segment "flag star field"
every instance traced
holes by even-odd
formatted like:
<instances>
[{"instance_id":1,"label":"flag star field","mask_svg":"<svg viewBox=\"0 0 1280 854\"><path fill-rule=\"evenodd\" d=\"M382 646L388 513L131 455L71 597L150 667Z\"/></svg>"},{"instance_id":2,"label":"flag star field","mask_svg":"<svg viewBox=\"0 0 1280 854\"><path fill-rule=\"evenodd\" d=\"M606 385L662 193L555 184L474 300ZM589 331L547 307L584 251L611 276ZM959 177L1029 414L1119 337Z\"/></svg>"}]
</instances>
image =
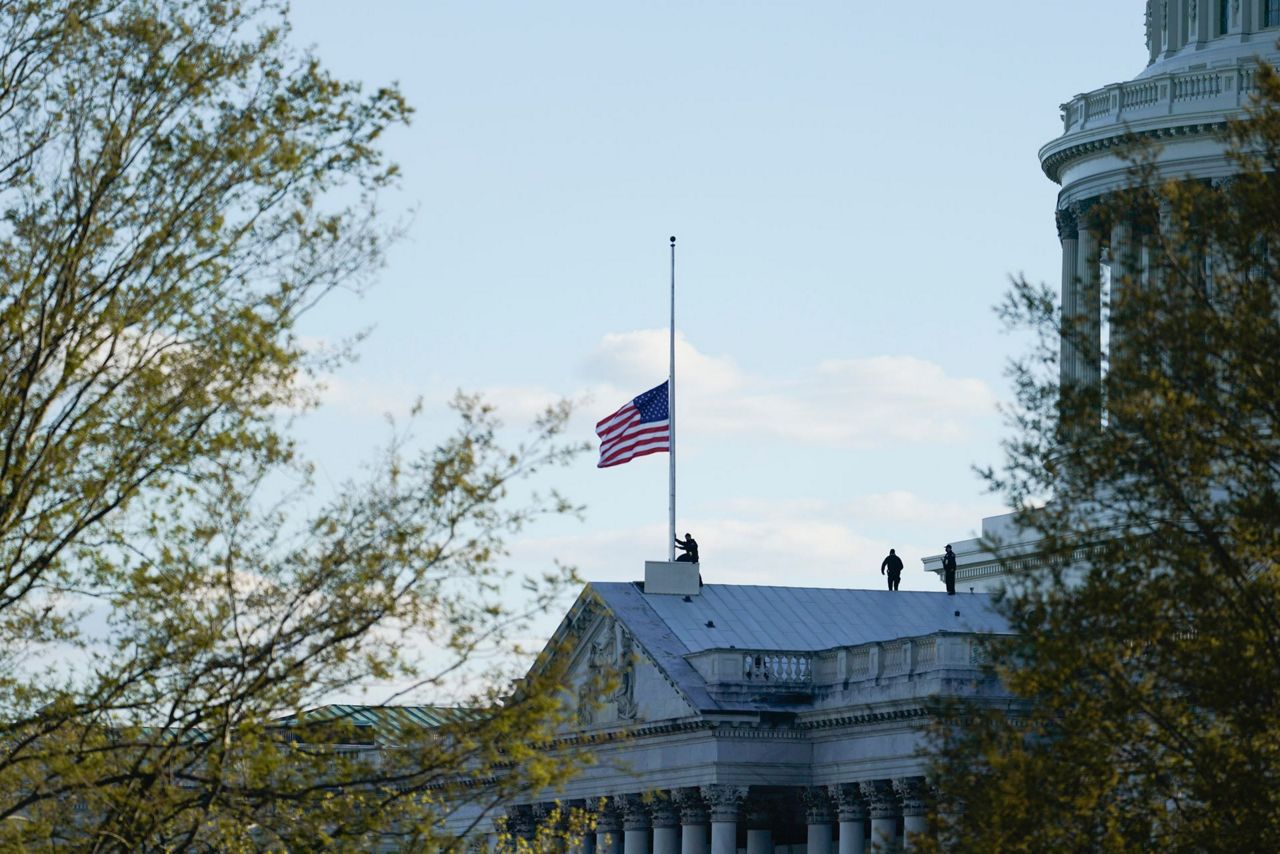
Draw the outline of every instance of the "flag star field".
<instances>
[{"instance_id":1,"label":"flag star field","mask_svg":"<svg viewBox=\"0 0 1280 854\"><path fill-rule=\"evenodd\" d=\"M670 424L668 398L668 382L664 383L641 394L609 416L597 423L596 432L601 440L599 469L623 464L637 457L670 450Z\"/></svg>"}]
</instances>

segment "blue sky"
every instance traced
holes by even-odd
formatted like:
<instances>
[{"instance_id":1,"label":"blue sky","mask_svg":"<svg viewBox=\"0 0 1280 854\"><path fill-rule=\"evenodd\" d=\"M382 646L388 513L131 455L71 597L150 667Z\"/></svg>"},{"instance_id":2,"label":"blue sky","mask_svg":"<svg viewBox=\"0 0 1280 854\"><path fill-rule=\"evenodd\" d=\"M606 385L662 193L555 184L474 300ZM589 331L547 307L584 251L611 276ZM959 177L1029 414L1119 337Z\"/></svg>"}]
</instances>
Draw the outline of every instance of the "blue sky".
<instances>
[{"instance_id":1,"label":"blue sky","mask_svg":"<svg viewBox=\"0 0 1280 854\"><path fill-rule=\"evenodd\" d=\"M449 424L438 408L458 389L483 392L516 422L557 395L585 401L574 428L586 440L595 421L665 377L668 235L679 236L680 422L680 524L699 538L708 582L879 587L879 558L893 545L908 562L903 589L939 589L918 559L968 535L998 506L971 469L998 460L1002 426L993 405L1008 395L1003 366L1023 343L1003 333L993 311L1012 273L1056 282L1060 262L1053 218L1057 188L1039 172L1036 150L1061 132L1058 105L1075 94L1136 75L1145 64L1141 2L1080 0L1071 6L1010 0L965 3L739 2L531 3L295 0L295 34L340 75L377 85L396 80L417 111L413 126L389 135L386 146L405 174L402 188L386 200L390 215L413 211L407 233L366 295L339 294L306 322L304 333L331 341L370 328L360 360L329 378L322 408L299 427L324 482L348 476L359 458L387 437L383 414L402 414L419 394L430 407L423 438ZM665 556L667 458L656 456L601 472L587 456L555 482L588 509L586 519L536 528L513 545L512 562L530 570L558 555L593 580L638 579L644 560Z\"/></svg>"}]
</instances>

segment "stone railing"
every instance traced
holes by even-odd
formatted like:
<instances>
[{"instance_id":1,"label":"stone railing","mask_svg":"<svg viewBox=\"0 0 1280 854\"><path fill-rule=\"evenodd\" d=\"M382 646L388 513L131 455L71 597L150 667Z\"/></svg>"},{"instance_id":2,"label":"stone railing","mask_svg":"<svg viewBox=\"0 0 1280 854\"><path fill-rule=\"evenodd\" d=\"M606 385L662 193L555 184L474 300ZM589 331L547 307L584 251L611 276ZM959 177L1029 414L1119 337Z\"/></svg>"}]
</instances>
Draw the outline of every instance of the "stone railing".
<instances>
[{"instance_id":1,"label":"stone railing","mask_svg":"<svg viewBox=\"0 0 1280 854\"><path fill-rule=\"evenodd\" d=\"M761 682L801 684L810 682L812 678L811 662L812 654L804 652L781 652L771 651L751 652L743 653L744 664L743 677L746 681Z\"/></svg>"},{"instance_id":2,"label":"stone railing","mask_svg":"<svg viewBox=\"0 0 1280 854\"><path fill-rule=\"evenodd\" d=\"M945 671L978 669L986 662L985 645L990 636L966 632L940 632L931 635L811 652L795 651L709 650L687 656L687 660L705 679L713 694L737 697L826 693L859 685L876 685L909 681Z\"/></svg>"},{"instance_id":3,"label":"stone railing","mask_svg":"<svg viewBox=\"0 0 1280 854\"><path fill-rule=\"evenodd\" d=\"M1250 95L1256 90L1256 68L1249 62L1224 67L1177 72L1108 86L1092 92L1080 94L1062 106L1064 135L1163 116L1214 110L1229 111L1247 106Z\"/></svg>"}]
</instances>

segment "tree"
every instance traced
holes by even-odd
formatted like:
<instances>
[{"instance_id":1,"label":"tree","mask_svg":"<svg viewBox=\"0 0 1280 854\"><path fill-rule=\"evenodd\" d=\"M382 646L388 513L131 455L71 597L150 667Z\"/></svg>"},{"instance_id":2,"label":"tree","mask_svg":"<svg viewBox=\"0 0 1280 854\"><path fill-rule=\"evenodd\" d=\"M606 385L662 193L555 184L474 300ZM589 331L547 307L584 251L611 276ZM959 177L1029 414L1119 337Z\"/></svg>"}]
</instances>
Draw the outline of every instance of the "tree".
<instances>
[{"instance_id":1,"label":"tree","mask_svg":"<svg viewBox=\"0 0 1280 854\"><path fill-rule=\"evenodd\" d=\"M1280 848L1280 530L1280 255L1280 77L1263 64L1257 70L1258 93L1248 114L1227 129L1235 177L1221 182L1178 181L1159 175L1156 152L1134 148L1133 187L1093 212L1104 224L1125 216L1148 249L1145 276L1134 249L1111 286L1108 368L1100 386L1060 385L1055 367L1061 341L1085 351L1092 331L1059 313L1055 293L1017 281L1004 311L1015 322L1039 333L1039 347L1013 369L1018 399L1005 471L988 477L1012 502L1023 527L1043 534L1037 569L1019 577L1000 604L1018 635L993 648L995 667L1017 701L1009 709L951 708L940 728L935 829L957 851L1258 851Z\"/></svg>"},{"instance_id":2,"label":"tree","mask_svg":"<svg viewBox=\"0 0 1280 854\"><path fill-rule=\"evenodd\" d=\"M576 453L561 437L568 409L553 407L519 447L504 449L491 408L460 397L457 435L425 452L400 435L366 473L327 499L316 495L280 414L309 403L311 381L330 358L309 353L294 331L301 315L337 287L358 287L376 267L389 234L378 218L377 196L397 175L377 146L383 130L408 121L410 110L394 87L366 93L289 47L285 4L271 0L0 0L0 642L0 844L6 848L272 850L365 845L390 833L403 848L442 846L442 818L463 803L555 782L573 761L537 750L562 713L555 670L512 696L506 680L520 627L575 581L567 568L527 581L519 604L503 593L516 581L502 567L504 538L542 514L573 511L560 496L508 499L509 486ZM304 710L353 685L394 676L459 705L433 726L399 728L389 750L344 752L334 745L361 742L351 721L310 717ZM432 655L415 655L425 636Z\"/></svg>"}]
</instances>

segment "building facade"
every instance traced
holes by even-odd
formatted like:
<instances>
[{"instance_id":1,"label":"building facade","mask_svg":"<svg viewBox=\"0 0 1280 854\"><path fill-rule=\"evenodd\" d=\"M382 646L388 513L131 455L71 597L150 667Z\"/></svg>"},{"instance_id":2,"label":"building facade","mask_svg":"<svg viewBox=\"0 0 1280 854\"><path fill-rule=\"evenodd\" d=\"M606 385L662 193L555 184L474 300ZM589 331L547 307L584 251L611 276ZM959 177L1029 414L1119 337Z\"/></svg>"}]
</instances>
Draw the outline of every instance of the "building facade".
<instances>
[{"instance_id":1,"label":"building facade","mask_svg":"<svg viewBox=\"0 0 1280 854\"><path fill-rule=\"evenodd\" d=\"M602 854L729 854L733 852L856 852L910 848L911 836L925 832L927 723L938 700L956 698L1001 704L1008 701L997 680L984 670L984 641L1006 629L986 595L696 584L697 565L680 564L695 582L682 588L646 582L588 584L547 647L570 658L568 681L579 703L576 727L564 734L567 749L590 750L595 761L561 791L536 795L507 809L507 826L514 835L532 835L551 798L596 809L596 832L584 849ZM606 697L591 697L592 676L603 668L618 675L615 689Z\"/></svg>"}]
</instances>

